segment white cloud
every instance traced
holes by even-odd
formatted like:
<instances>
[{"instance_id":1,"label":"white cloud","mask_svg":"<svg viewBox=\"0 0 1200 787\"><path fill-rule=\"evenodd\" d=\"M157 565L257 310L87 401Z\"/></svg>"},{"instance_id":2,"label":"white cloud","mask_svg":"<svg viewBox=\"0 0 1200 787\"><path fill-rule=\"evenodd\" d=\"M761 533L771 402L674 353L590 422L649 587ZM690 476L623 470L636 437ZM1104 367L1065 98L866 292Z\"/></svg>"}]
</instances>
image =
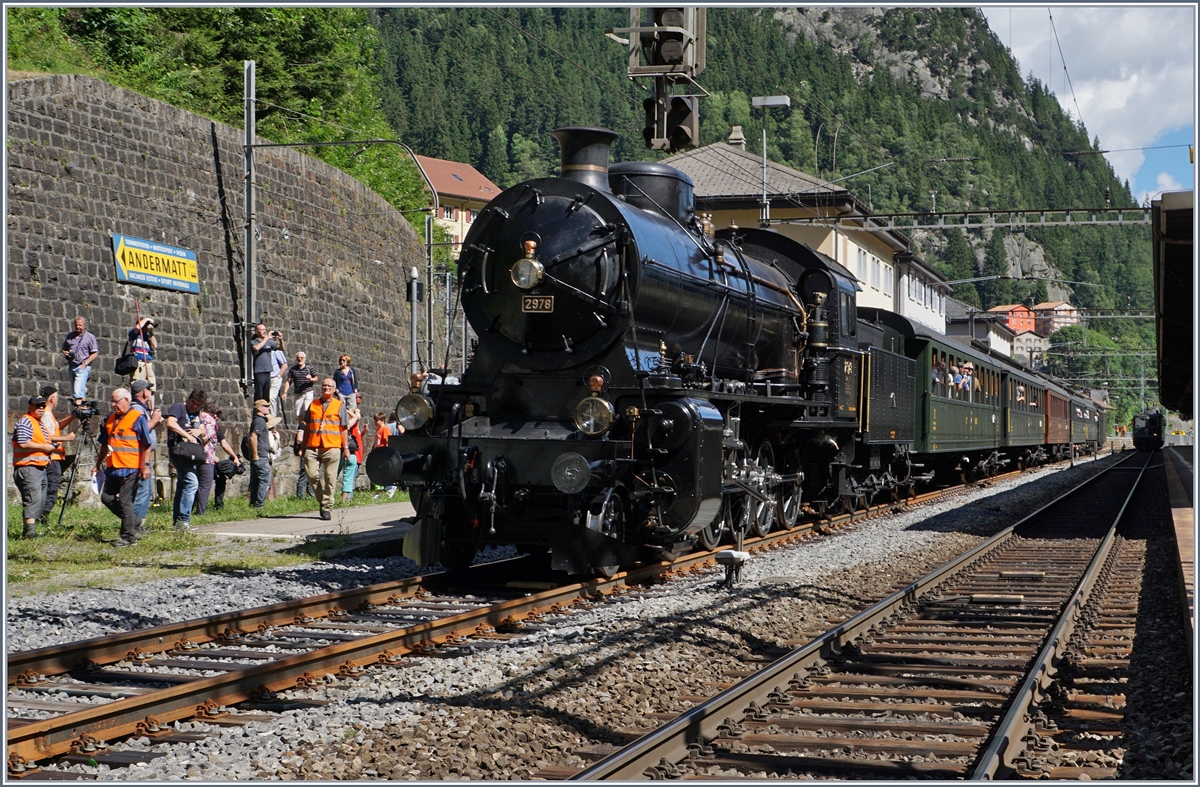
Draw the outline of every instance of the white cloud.
<instances>
[{"instance_id":1,"label":"white cloud","mask_svg":"<svg viewBox=\"0 0 1200 787\"><path fill-rule=\"evenodd\" d=\"M1195 7L1126 6L1122 7L1057 6L1023 6L983 8L991 29L1018 59L1023 76L1031 74L1048 86L1073 118L1081 115L1090 136L1099 139L1104 149L1138 148L1151 145L1165 133L1192 125L1195 112ZM1131 180L1145 160L1140 150L1107 155L1118 177ZM1057 31L1057 42L1051 28L1050 13ZM1064 58L1070 85L1064 77Z\"/></svg>"},{"instance_id":2,"label":"white cloud","mask_svg":"<svg viewBox=\"0 0 1200 787\"><path fill-rule=\"evenodd\" d=\"M1144 205L1149 200L1156 199L1162 192L1181 190L1184 186L1168 173L1162 172L1157 175L1156 182L1157 189L1153 191L1143 191L1137 195L1137 201L1139 205Z\"/></svg>"}]
</instances>

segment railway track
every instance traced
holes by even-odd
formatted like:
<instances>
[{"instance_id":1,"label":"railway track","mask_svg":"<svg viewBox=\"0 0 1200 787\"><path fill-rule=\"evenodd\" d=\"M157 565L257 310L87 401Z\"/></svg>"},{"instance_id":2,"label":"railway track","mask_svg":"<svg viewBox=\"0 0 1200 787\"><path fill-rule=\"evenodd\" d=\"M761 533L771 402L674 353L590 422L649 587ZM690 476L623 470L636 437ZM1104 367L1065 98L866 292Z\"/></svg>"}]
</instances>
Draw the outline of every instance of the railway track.
<instances>
[{"instance_id":1,"label":"railway track","mask_svg":"<svg viewBox=\"0 0 1200 787\"><path fill-rule=\"evenodd\" d=\"M1146 471L1147 454L1132 456L911 585L760 670L726 674L743 680L580 772L546 771L546 778L596 779L856 777L905 778L1113 777L1115 771L1095 741L1118 722L1124 697L1119 692L1132 642L1131 593L1135 592L1136 551L1116 533Z\"/></svg>"},{"instance_id":2,"label":"railway track","mask_svg":"<svg viewBox=\"0 0 1200 787\"><path fill-rule=\"evenodd\" d=\"M371 665L395 663L405 656L464 641L505 640L538 616L713 562L716 552L698 553L612 577L533 592L511 588L467 601L438 591L439 575L414 578L8 655L8 708L25 711L25 718L8 717L8 770L10 777L36 776L38 763L52 758L125 764L121 755L107 753L107 742L135 734L164 742L196 740L198 733L180 733L171 722L188 718L230 726L264 718L266 714L314 703L278 696L289 689L362 677ZM748 551L779 547L827 525L838 526L860 517L961 492L954 488L914 498L748 540L744 546Z\"/></svg>"}]
</instances>

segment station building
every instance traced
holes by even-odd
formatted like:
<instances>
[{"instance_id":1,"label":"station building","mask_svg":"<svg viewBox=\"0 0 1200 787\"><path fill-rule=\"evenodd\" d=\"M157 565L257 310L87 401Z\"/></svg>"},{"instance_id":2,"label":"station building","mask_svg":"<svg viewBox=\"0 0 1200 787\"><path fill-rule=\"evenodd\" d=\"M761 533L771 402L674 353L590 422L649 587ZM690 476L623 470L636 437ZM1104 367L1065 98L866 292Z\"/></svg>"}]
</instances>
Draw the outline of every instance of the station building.
<instances>
[{"instance_id":1,"label":"station building","mask_svg":"<svg viewBox=\"0 0 1200 787\"><path fill-rule=\"evenodd\" d=\"M416 156L438 195L440 212L435 218L435 223L445 231L453 244L451 248L454 259L458 258L461 251L461 242L484 206L503 191L469 164L418 155Z\"/></svg>"}]
</instances>

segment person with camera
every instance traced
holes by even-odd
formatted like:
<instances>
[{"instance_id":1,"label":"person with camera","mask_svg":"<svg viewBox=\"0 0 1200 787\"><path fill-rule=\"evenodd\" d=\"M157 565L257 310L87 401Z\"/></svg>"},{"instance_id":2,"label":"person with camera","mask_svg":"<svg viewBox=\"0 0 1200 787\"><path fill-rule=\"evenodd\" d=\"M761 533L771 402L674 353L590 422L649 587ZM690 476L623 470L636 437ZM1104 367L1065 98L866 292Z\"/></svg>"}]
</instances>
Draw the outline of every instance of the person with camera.
<instances>
[{"instance_id":1,"label":"person with camera","mask_svg":"<svg viewBox=\"0 0 1200 787\"><path fill-rule=\"evenodd\" d=\"M134 508L137 533L141 535L144 528L144 521L148 513L153 498L154 480L154 457L156 453L158 441L156 431L163 418L161 409L155 406L153 387L147 380L135 380L130 387L133 397L132 406L137 409L146 417L151 443L151 459L149 463L149 473L140 478L134 504Z\"/></svg>"},{"instance_id":2,"label":"person with camera","mask_svg":"<svg viewBox=\"0 0 1200 787\"><path fill-rule=\"evenodd\" d=\"M59 400L57 388L51 384L42 387L40 394L46 401L46 406L40 421L44 434L55 446L55 450L51 452L49 462L46 469L46 486L45 501L38 522L44 528L48 526L51 513L56 504L63 471L63 464L66 458L64 443L76 440L76 434L63 434L60 428L75 420L75 413L71 412L60 418L54 414Z\"/></svg>"},{"instance_id":3,"label":"person with camera","mask_svg":"<svg viewBox=\"0 0 1200 787\"><path fill-rule=\"evenodd\" d=\"M41 513L46 493L46 470L52 452L56 447L42 429L41 419L46 407L46 399L40 395L28 398L26 414L17 419L12 438L12 452L14 471L14 482L22 499L24 524L23 537L33 538L37 537L36 522Z\"/></svg>"},{"instance_id":4,"label":"person with camera","mask_svg":"<svg viewBox=\"0 0 1200 787\"><path fill-rule=\"evenodd\" d=\"M215 488L214 511L223 509L226 484L228 479L245 471L240 459L228 441L224 428L221 423L222 411L220 406L215 400L208 400L199 415L206 429L207 439L205 445L206 463L200 467L199 487L195 500L193 513L201 516L206 513L209 495ZM217 460L217 447L224 450L229 459Z\"/></svg>"},{"instance_id":5,"label":"person with camera","mask_svg":"<svg viewBox=\"0 0 1200 787\"><path fill-rule=\"evenodd\" d=\"M91 365L98 355L98 344L95 336L87 330L87 321L83 316L77 316L74 320L74 330L67 335L60 350L68 362L68 369L73 389L74 403L78 407L87 397L86 388L91 369Z\"/></svg>"},{"instance_id":6,"label":"person with camera","mask_svg":"<svg viewBox=\"0 0 1200 787\"><path fill-rule=\"evenodd\" d=\"M128 345L137 362L137 366L130 377L131 381L144 380L148 382L152 388L156 387L156 378L153 366L153 362L157 347L157 340L154 334L156 323L149 316L138 320L134 327L130 329L128 337Z\"/></svg>"},{"instance_id":7,"label":"person with camera","mask_svg":"<svg viewBox=\"0 0 1200 787\"><path fill-rule=\"evenodd\" d=\"M190 520L192 509L199 486L199 466L205 462L206 456L203 445L208 435L200 417L200 412L208 399L203 389L194 389L183 403L177 403L169 408L167 418L168 443L170 460L176 471L176 480L173 504L173 527L177 530L191 530Z\"/></svg>"},{"instance_id":8,"label":"person with camera","mask_svg":"<svg viewBox=\"0 0 1200 787\"><path fill-rule=\"evenodd\" d=\"M336 384L332 378L325 378L321 384L321 396L313 402L301 418L300 427L295 440L304 447L304 466L309 484L317 496L322 520L330 520L338 476L339 463L343 459L348 460L350 452L347 439L348 413L340 398L335 396Z\"/></svg>"},{"instance_id":9,"label":"person with camera","mask_svg":"<svg viewBox=\"0 0 1200 787\"><path fill-rule=\"evenodd\" d=\"M113 411L106 420L98 438L99 446L96 463L92 472L93 476L105 467L105 479L100 501L121 520L120 538L113 542L113 547L127 547L137 542L139 535L135 513L135 504L139 481L149 478L151 445L148 422L141 410L133 407L130 390L118 387L111 393L110 402Z\"/></svg>"},{"instance_id":10,"label":"person with camera","mask_svg":"<svg viewBox=\"0 0 1200 787\"><path fill-rule=\"evenodd\" d=\"M274 351L284 349L282 336L279 331L273 331L269 333L265 324L260 322L255 327L255 333L251 343L253 358L254 386L254 399L270 401L271 387L271 380L276 368L273 358Z\"/></svg>"}]
</instances>

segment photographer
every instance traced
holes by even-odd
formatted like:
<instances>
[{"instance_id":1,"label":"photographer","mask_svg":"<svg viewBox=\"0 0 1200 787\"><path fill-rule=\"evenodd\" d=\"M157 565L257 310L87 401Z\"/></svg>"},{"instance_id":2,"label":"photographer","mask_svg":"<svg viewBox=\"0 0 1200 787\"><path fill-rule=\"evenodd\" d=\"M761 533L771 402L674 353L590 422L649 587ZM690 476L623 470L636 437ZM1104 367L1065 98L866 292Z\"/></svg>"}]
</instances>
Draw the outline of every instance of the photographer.
<instances>
[{"instance_id":1,"label":"photographer","mask_svg":"<svg viewBox=\"0 0 1200 787\"><path fill-rule=\"evenodd\" d=\"M75 441L76 434L63 434L60 429L76 419L74 411L60 418L54 414L59 400L57 389L52 385L45 385L39 393L46 401L46 408L41 417L41 425L44 434L55 446L46 469L46 497L39 519L43 529L48 525L50 515L56 503L66 456L63 443Z\"/></svg>"},{"instance_id":2,"label":"photographer","mask_svg":"<svg viewBox=\"0 0 1200 787\"><path fill-rule=\"evenodd\" d=\"M204 442L207 438L207 431L198 415L207 401L207 395L203 389L194 389L183 403L177 403L169 408L167 416L168 448L171 461L176 471L176 480L173 504L173 527L177 530L190 530L191 513L199 486L199 466L205 462Z\"/></svg>"},{"instance_id":3,"label":"photographer","mask_svg":"<svg viewBox=\"0 0 1200 787\"><path fill-rule=\"evenodd\" d=\"M157 347L157 340L154 334L156 323L149 317L138 319L134 327L130 329L128 339L130 350L135 355L137 362L137 367L131 376L131 380L146 380L152 388L156 388L156 378L153 366L153 362Z\"/></svg>"},{"instance_id":4,"label":"photographer","mask_svg":"<svg viewBox=\"0 0 1200 787\"><path fill-rule=\"evenodd\" d=\"M276 366L273 360L273 353L277 350L284 350L281 333L277 331L268 332L265 324L260 322L255 327L255 333L251 343L253 358L254 386L254 399L270 401L272 375L276 370Z\"/></svg>"}]
</instances>

